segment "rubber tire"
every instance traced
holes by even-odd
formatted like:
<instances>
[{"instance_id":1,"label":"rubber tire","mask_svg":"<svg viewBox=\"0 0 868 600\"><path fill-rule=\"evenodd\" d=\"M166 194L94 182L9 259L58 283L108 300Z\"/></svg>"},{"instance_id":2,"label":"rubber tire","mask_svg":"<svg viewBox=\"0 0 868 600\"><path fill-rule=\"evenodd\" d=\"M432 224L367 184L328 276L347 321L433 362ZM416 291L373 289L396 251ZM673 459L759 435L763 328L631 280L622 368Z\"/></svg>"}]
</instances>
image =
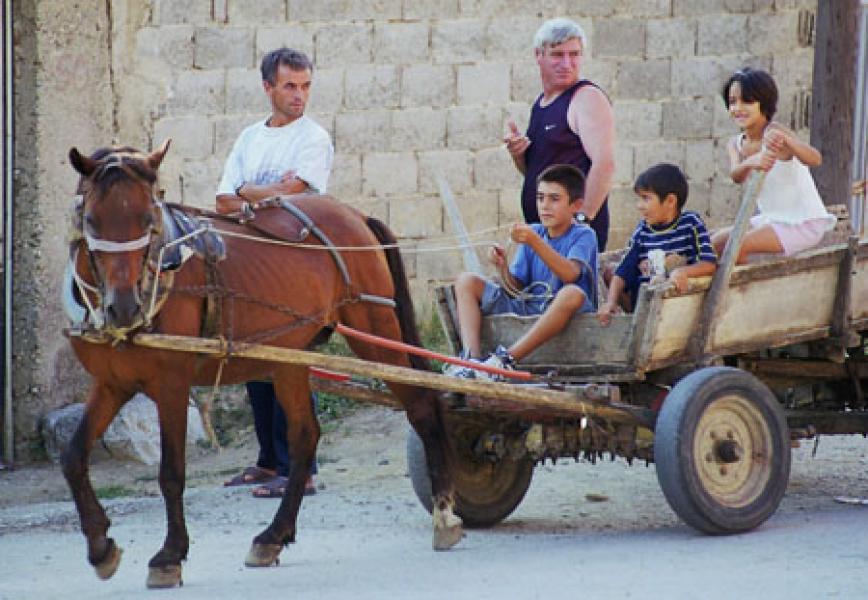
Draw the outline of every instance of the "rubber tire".
<instances>
[{"instance_id":1,"label":"rubber tire","mask_svg":"<svg viewBox=\"0 0 868 600\"><path fill-rule=\"evenodd\" d=\"M753 375L742 370L728 367L711 367L698 370L679 381L668 395L658 416L655 433L654 455L658 480L669 505L684 522L702 532L716 535L737 533L751 530L763 523L776 511L786 490L790 473L791 455L788 427L781 406L771 391ZM749 401L762 417L769 434L766 443L771 447L772 459L767 479L760 482L761 489L754 499L743 506L734 507L725 505L708 493L699 477L693 455L694 437L701 418L710 405L718 399L735 394Z\"/></svg>"},{"instance_id":2,"label":"rubber tire","mask_svg":"<svg viewBox=\"0 0 868 600\"><path fill-rule=\"evenodd\" d=\"M454 478L456 497L456 512L462 519L467 528L485 528L493 526L508 517L518 506L529 488L533 474L534 462L528 457L517 460L509 458L502 460L495 465L495 477L480 481L458 475ZM431 514L433 500L424 447L421 440L415 431L411 428L407 432L406 451L408 470L414 492L424 508ZM456 458L455 463L461 468L466 466L471 468L475 466L466 459ZM480 487L483 494L499 488L502 492L494 497L479 497ZM475 482L478 486L470 486Z\"/></svg>"}]
</instances>

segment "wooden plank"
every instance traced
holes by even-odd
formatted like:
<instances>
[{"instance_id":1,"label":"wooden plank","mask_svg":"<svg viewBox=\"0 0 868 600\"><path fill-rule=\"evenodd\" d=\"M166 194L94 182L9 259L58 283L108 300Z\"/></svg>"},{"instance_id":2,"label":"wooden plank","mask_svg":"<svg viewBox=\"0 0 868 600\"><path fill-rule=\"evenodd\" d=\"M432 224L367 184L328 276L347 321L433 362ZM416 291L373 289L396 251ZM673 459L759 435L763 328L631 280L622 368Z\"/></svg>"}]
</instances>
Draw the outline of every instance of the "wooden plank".
<instances>
[{"instance_id":1,"label":"wooden plank","mask_svg":"<svg viewBox=\"0 0 868 600\"><path fill-rule=\"evenodd\" d=\"M351 375L360 375L408 385L520 402L542 410L569 411L576 415L596 416L616 422L635 422L635 417L625 411L608 405L620 397L618 386L599 385L587 386L564 392L539 387L451 377L434 373L347 357L328 355L308 351L237 342L229 346L221 340L154 334L137 334L132 341L139 346L176 351L191 352L218 357L243 358L317 367Z\"/></svg>"},{"instance_id":2,"label":"wooden plank","mask_svg":"<svg viewBox=\"0 0 868 600\"><path fill-rule=\"evenodd\" d=\"M437 308L440 321L452 354L458 356L461 351L461 342L457 322L457 311L454 292L454 286L453 285L435 287L435 296L437 300Z\"/></svg>"}]
</instances>

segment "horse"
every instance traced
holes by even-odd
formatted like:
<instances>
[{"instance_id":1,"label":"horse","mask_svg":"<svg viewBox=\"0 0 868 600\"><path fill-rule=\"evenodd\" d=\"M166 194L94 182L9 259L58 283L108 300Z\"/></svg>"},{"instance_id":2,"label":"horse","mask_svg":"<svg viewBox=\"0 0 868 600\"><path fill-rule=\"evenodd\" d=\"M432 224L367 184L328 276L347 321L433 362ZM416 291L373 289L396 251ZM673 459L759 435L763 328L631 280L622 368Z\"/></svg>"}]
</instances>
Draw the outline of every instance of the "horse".
<instances>
[{"instance_id":1,"label":"horse","mask_svg":"<svg viewBox=\"0 0 868 600\"><path fill-rule=\"evenodd\" d=\"M73 147L68 158L80 176L77 210L81 235L71 243L70 266L80 302L88 316L86 326L68 336L75 354L92 379L83 417L62 457L62 469L73 497L87 545L87 558L101 579L109 579L119 566L122 550L108 534L110 523L94 492L87 470L91 448L123 405L137 392L143 392L156 403L161 439L159 482L167 513L167 533L162 547L150 560L147 587L171 587L182 584L181 561L187 558L189 545L182 500L185 484L185 451L186 417L190 386L241 382L272 377L278 400L287 417L288 441L292 451L286 491L271 523L254 538L244 563L252 568L275 565L283 548L295 539L297 516L321 431L310 402L309 369L303 366L148 348L132 343L136 332L220 338L228 342L266 339L273 346L304 349L325 341L338 323L407 344L420 345L406 276L394 236L382 222L324 195L298 195L280 198L254 213L231 218L211 214L209 229L219 235L225 251L217 259L189 251L172 273L163 272L156 259L169 247L164 222L168 208L156 195L157 171L169 147L169 140L148 155L129 147L102 149L86 157ZM442 411L433 390L389 382L389 388L401 402L410 423L424 443L432 484L433 549L448 550L462 538L462 522L456 513ZM362 359L427 370L425 359L348 338L351 349ZM306 242L306 246L262 242L275 237ZM370 247L368 251L340 252L336 247ZM331 247L330 251L309 248L311 244Z\"/></svg>"}]
</instances>

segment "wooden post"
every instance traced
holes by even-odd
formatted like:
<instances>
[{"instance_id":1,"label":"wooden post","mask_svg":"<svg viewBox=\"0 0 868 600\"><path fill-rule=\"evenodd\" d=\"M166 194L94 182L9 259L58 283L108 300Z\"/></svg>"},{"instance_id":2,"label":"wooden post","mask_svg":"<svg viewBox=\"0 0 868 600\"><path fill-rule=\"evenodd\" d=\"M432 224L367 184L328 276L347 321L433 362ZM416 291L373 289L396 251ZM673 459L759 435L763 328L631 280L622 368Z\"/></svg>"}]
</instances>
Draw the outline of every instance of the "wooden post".
<instances>
[{"instance_id":1,"label":"wooden post","mask_svg":"<svg viewBox=\"0 0 868 600\"><path fill-rule=\"evenodd\" d=\"M823 155L823 164L812 172L820 194L826 205L844 203L850 195L850 176L853 151L852 126L854 114L856 71L856 57L858 45L858 19L860 8L860 0L819 0L817 9L815 51L814 57L810 141Z\"/></svg>"}]
</instances>

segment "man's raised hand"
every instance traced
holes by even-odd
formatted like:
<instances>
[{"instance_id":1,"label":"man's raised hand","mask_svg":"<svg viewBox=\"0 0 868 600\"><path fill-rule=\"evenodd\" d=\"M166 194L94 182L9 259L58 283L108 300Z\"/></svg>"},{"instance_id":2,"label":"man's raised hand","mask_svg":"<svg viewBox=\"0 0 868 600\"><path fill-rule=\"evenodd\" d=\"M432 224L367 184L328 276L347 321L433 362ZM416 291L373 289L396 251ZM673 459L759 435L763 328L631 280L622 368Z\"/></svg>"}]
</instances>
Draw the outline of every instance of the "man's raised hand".
<instances>
[{"instance_id":1,"label":"man's raised hand","mask_svg":"<svg viewBox=\"0 0 868 600\"><path fill-rule=\"evenodd\" d=\"M531 143L528 137L522 134L521 134L514 120L508 120L509 133L503 139L507 149L513 158L521 157L527 149Z\"/></svg>"}]
</instances>

